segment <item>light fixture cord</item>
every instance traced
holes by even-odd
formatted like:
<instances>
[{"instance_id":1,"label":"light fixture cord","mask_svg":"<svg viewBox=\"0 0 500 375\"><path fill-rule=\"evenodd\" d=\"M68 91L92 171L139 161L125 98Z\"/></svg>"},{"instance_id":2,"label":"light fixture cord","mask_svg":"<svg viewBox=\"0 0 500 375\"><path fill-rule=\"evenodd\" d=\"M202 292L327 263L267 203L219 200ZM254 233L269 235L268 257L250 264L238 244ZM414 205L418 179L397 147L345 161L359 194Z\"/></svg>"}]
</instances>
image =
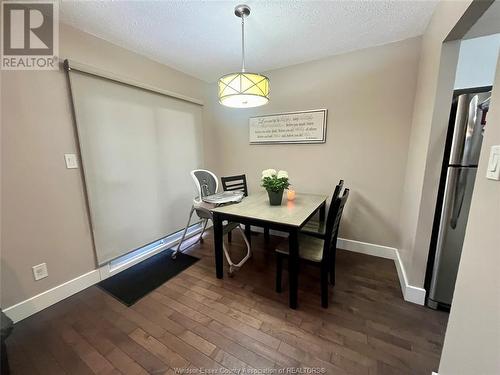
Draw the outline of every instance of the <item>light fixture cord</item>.
<instances>
[{"instance_id":1,"label":"light fixture cord","mask_svg":"<svg viewBox=\"0 0 500 375\"><path fill-rule=\"evenodd\" d=\"M244 22L245 16L243 13L241 17L242 21L242 72L245 72L245 46L244 29Z\"/></svg>"}]
</instances>

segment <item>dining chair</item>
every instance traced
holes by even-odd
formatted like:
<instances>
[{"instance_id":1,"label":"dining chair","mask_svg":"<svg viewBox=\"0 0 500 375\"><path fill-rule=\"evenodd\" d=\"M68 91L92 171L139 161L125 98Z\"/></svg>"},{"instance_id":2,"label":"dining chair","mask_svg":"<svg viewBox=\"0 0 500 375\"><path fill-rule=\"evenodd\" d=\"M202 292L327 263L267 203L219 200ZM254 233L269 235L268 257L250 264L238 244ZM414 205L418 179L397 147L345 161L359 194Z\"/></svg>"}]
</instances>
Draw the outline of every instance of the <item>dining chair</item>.
<instances>
[{"instance_id":1,"label":"dining chair","mask_svg":"<svg viewBox=\"0 0 500 375\"><path fill-rule=\"evenodd\" d=\"M244 197L248 195L248 191L246 179L246 174L241 174L243 175L237 175L231 176L221 177L222 186L224 191L241 191L244 193Z\"/></svg>"},{"instance_id":2,"label":"dining chair","mask_svg":"<svg viewBox=\"0 0 500 375\"><path fill-rule=\"evenodd\" d=\"M221 177L222 186L224 191L242 191L244 194L244 196L248 196L248 189L246 179L246 174L237 175L231 176ZM250 240L251 232L251 225L245 225L245 233L249 241ZM269 228L264 227L264 238L267 243L269 240ZM230 242L232 239L231 231L228 234L228 241Z\"/></svg>"},{"instance_id":3,"label":"dining chair","mask_svg":"<svg viewBox=\"0 0 500 375\"><path fill-rule=\"evenodd\" d=\"M325 235L325 219L321 220L317 218L311 218L301 229L301 233L306 235L315 237L320 239L324 239ZM339 197L342 190L345 181L341 179L338 185L336 186L332 195L331 204ZM335 286L335 258L331 256L330 264L331 262L330 271L330 283ZM334 236L337 236L337 233L334 233Z\"/></svg>"},{"instance_id":4,"label":"dining chair","mask_svg":"<svg viewBox=\"0 0 500 375\"><path fill-rule=\"evenodd\" d=\"M345 189L342 197L337 197L330 205L327 216L325 230L325 234L323 239L299 233L298 239L299 241L299 259L308 263L320 266L321 296L321 304L323 308L328 308L328 273L335 281L335 264L337 235L344 207L349 195L349 189ZM276 290L279 294L282 290L281 282L282 277L283 259L289 256L289 248L288 239L279 244L276 250L276 263L277 267L276 276Z\"/></svg>"},{"instance_id":5,"label":"dining chair","mask_svg":"<svg viewBox=\"0 0 500 375\"><path fill-rule=\"evenodd\" d=\"M306 223L301 229L301 233L313 236L318 238L323 239L325 232L325 220L320 218L314 217L307 221ZM338 184L335 188L331 200L332 204L338 196L339 197L342 190L345 180L341 179Z\"/></svg>"}]
</instances>

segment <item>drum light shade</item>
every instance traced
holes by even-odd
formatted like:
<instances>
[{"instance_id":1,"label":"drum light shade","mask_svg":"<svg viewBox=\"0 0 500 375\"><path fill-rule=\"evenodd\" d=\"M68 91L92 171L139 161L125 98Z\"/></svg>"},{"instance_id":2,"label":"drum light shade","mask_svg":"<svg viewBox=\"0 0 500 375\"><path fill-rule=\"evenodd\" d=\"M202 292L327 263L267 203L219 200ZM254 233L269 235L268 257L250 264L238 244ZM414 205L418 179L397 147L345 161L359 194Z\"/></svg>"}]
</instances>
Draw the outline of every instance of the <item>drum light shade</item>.
<instances>
[{"instance_id":1,"label":"drum light shade","mask_svg":"<svg viewBox=\"0 0 500 375\"><path fill-rule=\"evenodd\" d=\"M242 38L242 68L240 72L227 74L221 77L218 81L218 93L219 103L227 107L240 108L248 108L260 106L266 104L269 100L269 79L261 74L245 72L245 43L244 32L245 18L249 16L250 12L250 6L242 4L235 7L234 12L236 16L241 18Z\"/></svg>"},{"instance_id":2,"label":"drum light shade","mask_svg":"<svg viewBox=\"0 0 500 375\"><path fill-rule=\"evenodd\" d=\"M248 108L260 106L266 104L269 100L269 79L263 75L252 73L241 72L239 73L233 73L222 76L218 82L218 91L219 101L222 105L235 108Z\"/></svg>"}]
</instances>

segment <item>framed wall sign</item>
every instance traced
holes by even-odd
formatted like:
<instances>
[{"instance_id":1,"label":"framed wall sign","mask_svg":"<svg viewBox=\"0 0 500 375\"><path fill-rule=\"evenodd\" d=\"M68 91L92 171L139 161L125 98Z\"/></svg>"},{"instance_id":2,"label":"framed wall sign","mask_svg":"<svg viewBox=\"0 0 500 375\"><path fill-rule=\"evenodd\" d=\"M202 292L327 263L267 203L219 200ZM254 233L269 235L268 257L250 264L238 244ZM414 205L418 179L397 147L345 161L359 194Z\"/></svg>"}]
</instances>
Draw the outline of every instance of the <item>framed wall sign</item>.
<instances>
[{"instance_id":1,"label":"framed wall sign","mask_svg":"<svg viewBox=\"0 0 500 375\"><path fill-rule=\"evenodd\" d=\"M250 144L300 143L326 143L326 137L327 109L314 110L274 114L249 118L249 140Z\"/></svg>"}]
</instances>

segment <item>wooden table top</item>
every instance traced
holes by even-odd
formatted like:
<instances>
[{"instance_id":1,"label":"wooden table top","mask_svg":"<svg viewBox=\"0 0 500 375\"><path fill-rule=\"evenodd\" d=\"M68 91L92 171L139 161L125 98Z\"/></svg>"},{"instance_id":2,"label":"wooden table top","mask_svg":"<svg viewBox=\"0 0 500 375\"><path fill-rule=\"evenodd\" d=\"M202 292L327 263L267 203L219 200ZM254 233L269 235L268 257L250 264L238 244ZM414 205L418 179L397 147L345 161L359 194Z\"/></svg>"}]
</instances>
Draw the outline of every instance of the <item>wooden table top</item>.
<instances>
[{"instance_id":1,"label":"wooden table top","mask_svg":"<svg viewBox=\"0 0 500 375\"><path fill-rule=\"evenodd\" d=\"M326 200L328 196L322 195L297 193L294 201L288 201L285 193L281 206L270 206L267 192L254 193L244 198L241 202L215 208L210 211L214 212L278 223L286 225L299 227L303 225L306 221Z\"/></svg>"}]
</instances>

